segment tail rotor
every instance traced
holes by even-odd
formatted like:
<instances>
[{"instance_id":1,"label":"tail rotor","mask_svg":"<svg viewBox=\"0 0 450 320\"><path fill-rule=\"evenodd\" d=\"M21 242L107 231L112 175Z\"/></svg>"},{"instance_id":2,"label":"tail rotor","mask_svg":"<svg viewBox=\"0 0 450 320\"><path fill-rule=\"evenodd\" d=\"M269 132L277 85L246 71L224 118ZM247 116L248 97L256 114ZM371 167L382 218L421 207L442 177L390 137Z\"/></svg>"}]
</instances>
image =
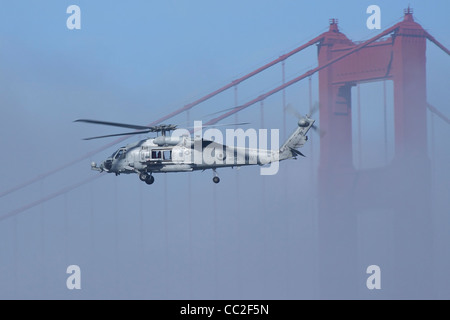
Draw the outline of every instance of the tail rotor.
<instances>
[{"instance_id":1,"label":"tail rotor","mask_svg":"<svg viewBox=\"0 0 450 320\"><path fill-rule=\"evenodd\" d=\"M295 117L299 120L299 123L306 121L312 117L319 110L320 106L319 102L316 102L310 110L306 117L302 115L290 104L289 104L285 107L285 111L289 113ZM323 137L326 133L325 131L320 129L317 125L314 124L310 127L321 137Z\"/></svg>"}]
</instances>

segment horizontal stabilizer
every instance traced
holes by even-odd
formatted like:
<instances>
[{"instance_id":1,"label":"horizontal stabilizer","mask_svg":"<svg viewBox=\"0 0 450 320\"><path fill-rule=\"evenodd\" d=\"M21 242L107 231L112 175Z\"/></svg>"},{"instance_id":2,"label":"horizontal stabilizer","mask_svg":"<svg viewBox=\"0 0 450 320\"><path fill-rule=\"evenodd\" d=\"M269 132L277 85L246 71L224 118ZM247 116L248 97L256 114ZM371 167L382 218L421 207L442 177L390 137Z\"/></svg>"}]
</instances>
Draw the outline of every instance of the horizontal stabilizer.
<instances>
[{"instance_id":1,"label":"horizontal stabilizer","mask_svg":"<svg viewBox=\"0 0 450 320\"><path fill-rule=\"evenodd\" d=\"M290 148L291 152L296 155L303 156L301 157L305 157L306 156L299 151L293 148Z\"/></svg>"}]
</instances>

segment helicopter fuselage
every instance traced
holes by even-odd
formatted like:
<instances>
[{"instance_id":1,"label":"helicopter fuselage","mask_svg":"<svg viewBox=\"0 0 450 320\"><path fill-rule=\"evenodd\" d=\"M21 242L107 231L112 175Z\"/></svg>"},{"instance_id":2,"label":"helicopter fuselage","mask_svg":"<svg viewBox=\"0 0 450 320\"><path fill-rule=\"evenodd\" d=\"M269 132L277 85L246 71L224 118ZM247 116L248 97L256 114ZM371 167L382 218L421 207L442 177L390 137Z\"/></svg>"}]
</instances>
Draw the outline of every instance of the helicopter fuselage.
<instances>
[{"instance_id":1,"label":"helicopter fuselage","mask_svg":"<svg viewBox=\"0 0 450 320\"><path fill-rule=\"evenodd\" d=\"M132 143L120 148L98 166L95 162L91 163L91 169L102 172L115 173L115 175L137 173L141 181L151 185L154 181L153 173L184 172L212 169L214 174L213 182L217 184L220 180L215 169L227 167L236 167L252 165L258 165L262 166L272 164L284 160L304 155L296 149L305 144L308 138L306 134L315 122L308 115L299 119L297 128L278 150L278 140L275 146L276 150L269 150L262 148L256 148L256 141L253 147L228 146L211 140L204 139L200 136L191 137L187 134L167 136L165 133L176 129L175 125L160 125L156 127L149 127L85 119L76 120L79 122L84 122L130 128L142 131L87 138L86 140L115 136L138 134L153 132L160 132L163 134L155 138L149 138ZM267 170L274 174L278 171L278 165L274 170ZM243 143L245 146L245 132L242 131L244 139ZM261 168L261 172L266 168Z\"/></svg>"},{"instance_id":2,"label":"helicopter fuselage","mask_svg":"<svg viewBox=\"0 0 450 320\"><path fill-rule=\"evenodd\" d=\"M157 143L159 138L151 138L139 141L120 148L98 166L94 163L91 164L93 170L104 171L118 175L121 174L141 173L145 172L149 173L174 172L188 172L196 170L201 170L250 165L264 165L278 160L278 150L253 149L249 148L231 147L206 140L197 140L187 137L183 137L178 141L173 141L174 145Z\"/></svg>"}]
</instances>

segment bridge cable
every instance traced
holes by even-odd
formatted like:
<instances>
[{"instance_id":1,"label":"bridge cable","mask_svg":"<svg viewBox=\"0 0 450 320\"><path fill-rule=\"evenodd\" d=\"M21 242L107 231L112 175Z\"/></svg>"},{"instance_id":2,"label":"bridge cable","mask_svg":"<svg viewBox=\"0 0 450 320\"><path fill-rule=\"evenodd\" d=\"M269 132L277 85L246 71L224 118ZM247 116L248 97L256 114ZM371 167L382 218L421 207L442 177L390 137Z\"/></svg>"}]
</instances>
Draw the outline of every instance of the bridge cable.
<instances>
[{"instance_id":1,"label":"bridge cable","mask_svg":"<svg viewBox=\"0 0 450 320\"><path fill-rule=\"evenodd\" d=\"M358 114L357 118L358 138L358 165L361 170L363 166L362 161L362 130L361 125L362 127L361 120L361 100L360 85L358 82L357 87L357 110Z\"/></svg>"},{"instance_id":2,"label":"bridge cable","mask_svg":"<svg viewBox=\"0 0 450 320\"><path fill-rule=\"evenodd\" d=\"M386 84L386 80L383 80L383 119L384 129L384 156L385 164L388 164L388 147L387 128L387 101Z\"/></svg>"},{"instance_id":3,"label":"bridge cable","mask_svg":"<svg viewBox=\"0 0 450 320\"><path fill-rule=\"evenodd\" d=\"M187 175L188 190L187 194L188 200L187 199L188 205L187 215L188 223L188 250L189 256L188 261L189 267L188 271L189 277L189 297L192 297L193 287L193 267L192 269L193 263L192 232L192 180L191 173ZM190 112L189 109L186 113L187 123L190 123Z\"/></svg>"},{"instance_id":4,"label":"bridge cable","mask_svg":"<svg viewBox=\"0 0 450 320\"><path fill-rule=\"evenodd\" d=\"M9 212L3 215L0 215L0 221L5 220L29 209L37 206L47 201L57 197L73 190L83 185L101 177L105 176L105 174L97 174L99 175L92 176L87 179L81 181L64 188L63 188L56 192L50 194L44 197Z\"/></svg>"},{"instance_id":5,"label":"bridge cable","mask_svg":"<svg viewBox=\"0 0 450 320\"><path fill-rule=\"evenodd\" d=\"M441 112L436 108L435 107L428 103L427 106L428 109L433 113L443 120L448 124L450 124L450 119L447 117Z\"/></svg>"}]
</instances>

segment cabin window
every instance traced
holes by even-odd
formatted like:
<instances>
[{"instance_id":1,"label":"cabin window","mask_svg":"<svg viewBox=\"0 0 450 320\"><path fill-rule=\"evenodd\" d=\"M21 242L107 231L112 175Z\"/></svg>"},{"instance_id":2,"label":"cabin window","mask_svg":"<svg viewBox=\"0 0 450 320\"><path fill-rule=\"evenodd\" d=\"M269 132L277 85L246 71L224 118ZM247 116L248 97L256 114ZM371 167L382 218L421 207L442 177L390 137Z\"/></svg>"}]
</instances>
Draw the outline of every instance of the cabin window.
<instances>
[{"instance_id":1,"label":"cabin window","mask_svg":"<svg viewBox=\"0 0 450 320\"><path fill-rule=\"evenodd\" d=\"M163 153L164 160L171 160L171 153L173 153L169 150L165 151Z\"/></svg>"},{"instance_id":2,"label":"cabin window","mask_svg":"<svg viewBox=\"0 0 450 320\"><path fill-rule=\"evenodd\" d=\"M153 150L152 153L152 159L161 159L161 151L159 150Z\"/></svg>"}]
</instances>

